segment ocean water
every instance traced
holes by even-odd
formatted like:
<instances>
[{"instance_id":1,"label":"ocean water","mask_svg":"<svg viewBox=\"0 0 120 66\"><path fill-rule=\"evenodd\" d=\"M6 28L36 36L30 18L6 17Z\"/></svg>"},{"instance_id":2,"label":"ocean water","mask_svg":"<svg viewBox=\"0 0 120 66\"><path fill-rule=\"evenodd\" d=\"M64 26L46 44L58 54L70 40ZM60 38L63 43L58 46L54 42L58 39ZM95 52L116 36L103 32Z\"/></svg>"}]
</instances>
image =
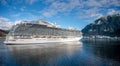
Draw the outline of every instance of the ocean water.
<instances>
[{"instance_id":1,"label":"ocean water","mask_svg":"<svg viewBox=\"0 0 120 66\"><path fill-rule=\"evenodd\" d=\"M0 40L0 66L120 66L120 41L102 40L82 40L78 42L74 42L58 43L54 43L40 44L22 45L6 45L2 42L5 40Z\"/></svg>"}]
</instances>

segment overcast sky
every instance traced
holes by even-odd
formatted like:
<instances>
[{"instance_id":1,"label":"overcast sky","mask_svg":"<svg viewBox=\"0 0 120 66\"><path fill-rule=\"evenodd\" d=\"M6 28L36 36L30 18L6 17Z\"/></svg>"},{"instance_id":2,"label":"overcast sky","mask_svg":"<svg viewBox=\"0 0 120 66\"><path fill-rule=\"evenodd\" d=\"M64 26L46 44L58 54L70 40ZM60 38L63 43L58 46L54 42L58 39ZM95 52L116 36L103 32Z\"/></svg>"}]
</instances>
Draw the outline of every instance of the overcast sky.
<instances>
[{"instance_id":1,"label":"overcast sky","mask_svg":"<svg viewBox=\"0 0 120 66\"><path fill-rule=\"evenodd\" d=\"M69 26L79 29L81 29L85 27L88 24L92 22L96 19L101 17L104 16L120 13L120 0L0 0L0 28L4 28L6 29L11 27L14 23L19 22L23 20L34 20L43 19L49 22L55 23L59 25L60 25L65 28Z\"/></svg>"}]
</instances>

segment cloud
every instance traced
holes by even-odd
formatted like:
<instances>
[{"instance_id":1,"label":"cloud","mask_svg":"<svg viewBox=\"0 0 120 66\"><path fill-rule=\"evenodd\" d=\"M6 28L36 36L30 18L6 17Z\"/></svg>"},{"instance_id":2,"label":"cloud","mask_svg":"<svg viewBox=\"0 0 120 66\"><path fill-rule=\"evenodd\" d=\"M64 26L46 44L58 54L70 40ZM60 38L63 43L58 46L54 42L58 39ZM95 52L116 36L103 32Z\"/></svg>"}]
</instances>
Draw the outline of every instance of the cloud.
<instances>
[{"instance_id":1,"label":"cloud","mask_svg":"<svg viewBox=\"0 0 120 66\"><path fill-rule=\"evenodd\" d=\"M48 0L47 2L51 3L50 4L50 6L46 8L41 11L41 14L46 17L50 17L55 15L59 13L66 13L70 12L78 6L80 6L80 1L78 0L72 0L64 1L60 1Z\"/></svg>"},{"instance_id":2,"label":"cloud","mask_svg":"<svg viewBox=\"0 0 120 66\"><path fill-rule=\"evenodd\" d=\"M116 7L119 7L120 5L120 0L63 0L65 1L61 0L45 0L46 4L50 5L49 6L45 8L41 11L41 14L45 17L49 17L49 18L58 14L64 14L68 13L68 14L74 11L74 14L76 14L76 16L84 16L80 18L91 18L96 16L97 18L103 16L103 10L105 13L109 10L108 9Z\"/></svg>"},{"instance_id":3,"label":"cloud","mask_svg":"<svg viewBox=\"0 0 120 66\"><path fill-rule=\"evenodd\" d=\"M0 0L0 4L5 5L7 4L7 1L5 0Z\"/></svg>"},{"instance_id":4,"label":"cloud","mask_svg":"<svg viewBox=\"0 0 120 66\"><path fill-rule=\"evenodd\" d=\"M14 25L19 23L23 21L21 18L21 20L17 20L13 22L11 22L8 18L2 17L0 17L0 29L7 30L8 30Z\"/></svg>"},{"instance_id":5,"label":"cloud","mask_svg":"<svg viewBox=\"0 0 120 66\"><path fill-rule=\"evenodd\" d=\"M86 0L88 1L84 1L84 5L90 7L107 7L116 6L120 6L120 0Z\"/></svg>"},{"instance_id":6,"label":"cloud","mask_svg":"<svg viewBox=\"0 0 120 66\"><path fill-rule=\"evenodd\" d=\"M50 17L56 14L57 12L54 10L49 10L51 11L47 10L49 11L45 11L41 14L46 17Z\"/></svg>"},{"instance_id":7,"label":"cloud","mask_svg":"<svg viewBox=\"0 0 120 66\"><path fill-rule=\"evenodd\" d=\"M39 0L25 0L28 4L32 4L38 1Z\"/></svg>"},{"instance_id":8,"label":"cloud","mask_svg":"<svg viewBox=\"0 0 120 66\"><path fill-rule=\"evenodd\" d=\"M83 9L81 10L77 13L80 19L85 19L92 18L96 19L102 17L104 15L98 11L102 10L100 9L96 8L98 7L93 7L95 8Z\"/></svg>"},{"instance_id":9,"label":"cloud","mask_svg":"<svg viewBox=\"0 0 120 66\"><path fill-rule=\"evenodd\" d=\"M34 13L26 12L20 12L22 13L17 13L10 16L13 18L15 19L13 20L32 20L39 19L40 16L38 15L32 14Z\"/></svg>"},{"instance_id":10,"label":"cloud","mask_svg":"<svg viewBox=\"0 0 120 66\"><path fill-rule=\"evenodd\" d=\"M0 0L0 4L5 5L10 5L9 2L13 3L12 2L15 4L23 4L24 3L32 5L33 4L41 0L9 0L11 1L7 0Z\"/></svg>"},{"instance_id":11,"label":"cloud","mask_svg":"<svg viewBox=\"0 0 120 66\"><path fill-rule=\"evenodd\" d=\"M98 13L96 14L91 14L91 17L95 17L93 18L97 19L103 16L102 14Z\"/></svg>"},{"instance_id":12,"label":"cloud","mask_svg":"<svg viewBox=\"0 0 120 66\"><path fill-rule=\"evenodd\" d=\"M17 20L13 23L16 24L18 24L22 22L22 20Z\"/></svg>"},{"instance_id":13,"label":"cloud","mask_svg":"<svg viewBox=\"0 0 120 66\"><path fill-rule=\"evenodd\" d=\"M9 12L12 14L12 18L13 16L15 20L21 20L25 19L24 20L28 19L32 20L30 19L38 19L42 16L44 18L48 18L57 17L55 16L60 17L65 15L70 16L79 17L81 19L86 19L90 18L94 19L104 16L112 14L120 13L120 10L117 8L120 7L120 0L10 0L12 1L6 0L0 0L0 4L4 4L5 5L7 4L11 7L9 8L8 9L12 8L16 11L14 12ZM39 2L41 6L42 3L42 6L34 7L34 4L38 5ZM18 14L17 7L19 7L20 4L21 9L20 7L19 10L20 8L20 12ZM12 7L10 6L9 2L13 5L17 5L19 6L16 6ZM28 8L31 6L33 6L33 9ZM16 14L13 14L11 13L15 13ZM38 3L36 3L37 1ZM35 9L36 8L38 9ZM30 10L27 10L28 9Z\"/></svg>"},{"instance_id":14,"label":"cloud","mask_svg":"<svg viewBox=\"0 0 120 66\"><path fill-rule=\"evenodd\" d=\"M110 9L109 9L107 14L110 15L116 14L120 13L120 10Z\"/></svg>"},{"instance_id":15,"label":"cloud","mask_svg":"<svg viewBox=\"0 0 120 66\"><path fill-rule=\"evenodd\" d=\"M0 17L0 22L5 22L9 20L8 18Z\"/></svg>"},{"instance_id":16,"label":"cloud","mask_svg":"<svg viewBox=\"0 0 120 66\"><path fill-rule=\"evenodd\" d=\"M0 29L7 30L9 30L12 26L13 24L14 23L10 22L8 18L0 17Z\"/></svg>"},{"instance_id":17,"label":"cloud","mask_svg":"<svg viewBox=\"0 0 120 66\"><path fill-rule=\"evenodd\" d=\"M116 6L120 6L120 0L112 0L108 1L110 3L106 5Z\"/></svg>"},{"instance_id":18,"label":"cloud","mask_svg":"<svg viewBox=\"0 0 120 66\"><path fill-rule=\"evenodd\" d=\"M108 11L108 15L112 15L117 12L113 9L111 9Z\"/></svg>"},{"instance_id":19,"label":"cloud","mask_svg":"<svg viewBox=\"0 0 120 66\"><path fill-rule=\"evenodd\" d=\"M24 6L20 8L21 11L25 11L25 8L27 7Z\"/></svg>"},{"instance_id":20,"label":"cloud","mask_svg":"<svg viewBox=\"0 0 120 66\"><path fill-rule=\"evenodd\" d=\"M84 2L84 5L91 7L101 7L102 5L103 4L97 1L99 0L88 0Z\"/></svg>"}]
</instances>

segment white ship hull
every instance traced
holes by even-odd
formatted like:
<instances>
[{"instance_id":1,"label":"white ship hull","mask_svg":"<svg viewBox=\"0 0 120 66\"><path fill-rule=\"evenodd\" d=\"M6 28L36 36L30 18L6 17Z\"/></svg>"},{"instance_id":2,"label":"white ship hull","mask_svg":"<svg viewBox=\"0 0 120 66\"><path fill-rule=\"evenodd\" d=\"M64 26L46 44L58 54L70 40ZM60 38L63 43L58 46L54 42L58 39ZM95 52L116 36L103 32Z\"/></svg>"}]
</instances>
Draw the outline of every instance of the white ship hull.
<instances>
[{"instance_id":1,"label":"white ship hull","mask_svg":"<svg viewBox=\"0 0 120 66\"><path fill-rule=\"evenodd\" d=\"M19 39L11 40L7 40L3 43L8 44L34 44L45 43L58 42L65 42L74 41L78 41L83 37L78 37L80 38L40 38L26 39Z\"/></svg>"}]
</instances>

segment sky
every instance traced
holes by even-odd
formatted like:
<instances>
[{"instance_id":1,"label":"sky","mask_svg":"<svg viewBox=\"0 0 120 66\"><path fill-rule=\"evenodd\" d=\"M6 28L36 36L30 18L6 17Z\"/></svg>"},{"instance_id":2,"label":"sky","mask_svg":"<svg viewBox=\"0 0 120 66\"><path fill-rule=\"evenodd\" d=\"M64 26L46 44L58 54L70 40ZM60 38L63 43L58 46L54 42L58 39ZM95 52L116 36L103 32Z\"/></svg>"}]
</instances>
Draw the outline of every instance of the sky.
<instances>
[{"instance_id":1,"label":"sky","mask_svg":"<svg viewBox=\"0 0 120 66\"><path fill-rule=\"evenodd\" d=\"M33 20L37 20L42 19L47 21L61 26L62 28L73 27L77 29L82 29L87 25L93 22L97 19L103 16L112 15L112 14L116 14L120 13L120 0L0 0L0 29L7 29L11 28L11 26L15 23L22 22L20 21L26 20L30 21Z\"/></svg>"}]
</instances>

